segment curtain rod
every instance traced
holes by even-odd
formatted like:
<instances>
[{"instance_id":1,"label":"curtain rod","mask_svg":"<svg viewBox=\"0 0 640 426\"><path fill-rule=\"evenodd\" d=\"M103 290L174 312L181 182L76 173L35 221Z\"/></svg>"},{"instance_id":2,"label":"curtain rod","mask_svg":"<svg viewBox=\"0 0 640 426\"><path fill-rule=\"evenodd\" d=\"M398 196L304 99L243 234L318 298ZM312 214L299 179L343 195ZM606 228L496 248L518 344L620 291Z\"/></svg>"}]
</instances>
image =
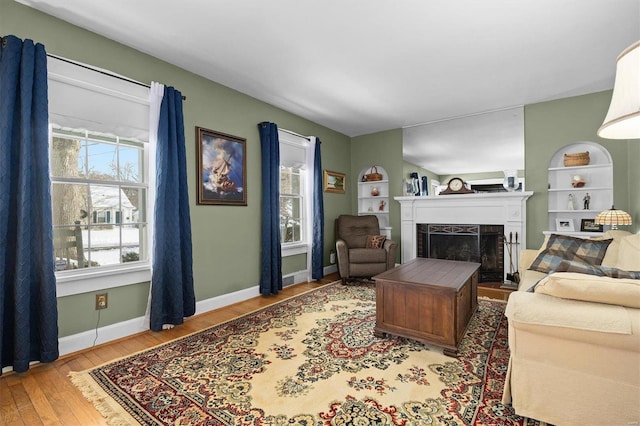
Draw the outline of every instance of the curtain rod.
<instances>
[{"instance_id":1,"label":"curtain rod","mask_svg":"<svg viewBox=\"0 0 640 426\"><path fill-rule=\"evenodd\" d=\"M103 70L94 68L68 59L51 54L47 54L48 57L51 57L73 65L99 73L108 76L121 80L135 84L140 86L150 88L150 85L133 80L129 78L125 77ZM186 96L183 95L181 99L186 100Z\"/></svg>"},{"instance_id":2,"label":"curtain rod","mask_svg":"<svg viewBox=\"0 0 640 426\"><path fill-rule=\"evenodd\" d=\"M309 141L311 140L310 137L301 135L295 132L285 129L279 127L278 130L295 136L303 138Z\"/></svg>"}]
</instances>

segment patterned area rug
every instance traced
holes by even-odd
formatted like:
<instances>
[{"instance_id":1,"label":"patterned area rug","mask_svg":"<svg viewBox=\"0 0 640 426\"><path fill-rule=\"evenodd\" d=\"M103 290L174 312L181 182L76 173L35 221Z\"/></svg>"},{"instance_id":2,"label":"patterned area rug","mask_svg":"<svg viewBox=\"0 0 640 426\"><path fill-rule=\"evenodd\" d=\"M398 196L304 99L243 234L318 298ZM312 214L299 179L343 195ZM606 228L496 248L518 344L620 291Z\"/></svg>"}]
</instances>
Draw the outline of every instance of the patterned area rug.
<instances>
[{"instance_id":1,"label":"patterned area rug","mask_svg":"<svg viewBox=\"0 0 640 426\"><path fill-rule=\"evenodd\" d=\"M507 328L503 302L482 299L459 349L459 359L444 356L441 349L401 338L375 338L375 287L371 284L344 285L331 284L206 330L84 372L71 372L71 379L111 424L260 425L535 425L539 423L516 416L511 408L500 403L508 359Z\"/></svg>"}]
</instances>

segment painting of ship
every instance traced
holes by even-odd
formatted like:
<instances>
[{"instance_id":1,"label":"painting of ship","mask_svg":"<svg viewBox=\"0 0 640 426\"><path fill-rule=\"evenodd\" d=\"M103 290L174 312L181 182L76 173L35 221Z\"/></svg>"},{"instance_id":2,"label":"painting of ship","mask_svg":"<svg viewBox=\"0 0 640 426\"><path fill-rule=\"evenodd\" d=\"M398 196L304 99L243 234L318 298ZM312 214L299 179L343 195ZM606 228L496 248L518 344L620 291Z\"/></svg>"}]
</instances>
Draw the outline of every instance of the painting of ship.
<instances>
[{"instance_id":1,"label":"painting of ship","mask_svg":"<svg viewBox=\"0 0 640 426\"><path fill-rule=\"evenodd\" d=\"M198 204L246 205L246 158L245 154L246 144L245 139L197 127L198 143Z\"/></svg>"}]
</instances>

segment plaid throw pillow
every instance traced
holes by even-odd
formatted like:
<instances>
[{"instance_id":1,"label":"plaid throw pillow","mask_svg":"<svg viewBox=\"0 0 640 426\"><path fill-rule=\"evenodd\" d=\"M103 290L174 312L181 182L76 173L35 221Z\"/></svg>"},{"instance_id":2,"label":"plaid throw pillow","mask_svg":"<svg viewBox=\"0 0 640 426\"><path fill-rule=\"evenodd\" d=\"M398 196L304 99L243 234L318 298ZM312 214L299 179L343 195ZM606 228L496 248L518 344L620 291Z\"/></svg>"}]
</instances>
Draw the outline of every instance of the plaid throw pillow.
<instances>
[{"instance_id":1,"label":"plaid throw pillow","mask_svg":"<svg viewBox=\"0 0 640 426\"><path fill-rule=\"evenodd\" d=\"M379 249L383 247L386 237L382 235L368 235L367 237L366 244L365 248L372 248Z\"/></svg>"},{"instance_id":2,"label":"plaid throw pillow","mask_svg":"<svg viewBox=\"0 0 640 426\"><path fill-rule=\"evenodd\" d=\"M580 261L562 261L554 272L574 272L600 276L604 276L621 279L640 279L640 272L632 271L628 271L612 267L590 265Z\"/></svg>"},{"instance_id":3,"label":"plaid throw pillow","mask_svg":"<svg viewBox=\"0 0 640 426\"><path fill-rule=\"evenodd\" d=\"M553 272L573 272L586 274L591 275L602 276L604 275L601 269L597 266L591 265L585 262L573 260L574 261L562 260Z\"/></svg>"},{"instance_id":4,"label":"plaid throw pillow","mask_svg":"<svg viewBox=\"0 0 640 426\"><path fill-rule=\"evenodd\" d=\"M556 271L562 261L576 261L597 266L601 264L607 249L613 239L599 240L592 240L554 234L552 234L549 238L546 248L540 253L531 265L529 269L547 273Z\"/></svg>"}]
</instances>

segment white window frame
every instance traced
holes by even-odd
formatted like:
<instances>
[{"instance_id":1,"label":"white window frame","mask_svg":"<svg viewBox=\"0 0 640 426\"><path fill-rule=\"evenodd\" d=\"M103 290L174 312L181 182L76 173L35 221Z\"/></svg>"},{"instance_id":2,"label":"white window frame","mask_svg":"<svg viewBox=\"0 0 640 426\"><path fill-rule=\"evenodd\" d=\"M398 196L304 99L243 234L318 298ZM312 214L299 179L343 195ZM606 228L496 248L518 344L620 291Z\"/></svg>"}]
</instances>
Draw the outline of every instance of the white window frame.
<instances>
[{"instance_id":1,"label":"white window frame","mask_svg":"<svg viewBox=\"0 0 640 426\"><path fill-rule=\"evenodd\" d=\"M299 183L298 185L300 189L298 194L282 192L282 187L280 191L280 201L282 206L282 199L285 198L296 200L299 204L299 217L297 218L300 222L300 240L292 242L283 242L283 244L294 244L302 242L305 240L303 233L305 217L304 208L304 202L305 200L304 191L305 171L294 167L280 167L280 180L282 183L283 174L288 174L292 181L296 175L298 177Z\"/></svg>"},{"instance_id":2,"label":"white window frame","mask_svg":"<svg viewBox=\"0 0 640 426\"><path fill-rule=\"evenodd\" d=\"M71 270L56 271L56 276L57 288L57 296L62 296L107 289L151 280L151 265L147 254L147 259L134 262L109 265ZM148 180L149 166L149 148L148 143L143 143L142 158L142 169L145 174L143 178L144 185L133 185L146 189L147 199L149 195ZM70 180L63 177L51 177L52 182L64 183ZM148 230L153 215L147 210L145 222ZM91 179L83 179L88 184L101 184L104 182ZM50 136L48 141L52 142L55 131L50 124L49 129ZM146 240L144 250L149 253L151 248ZM84 136L89 138L92 133L87 130ZM91 211L87 219L92 220ZM149 205L148 198L145 205ZM77 178L72 181L77 182Z\"/></svg>"},{"instance_id":3,"label":"white window frame","mask_svg":"<svg viewBox=\"0 0 640 426\"><path fill-rule=\"evenodd\" d=\"M304 161L300 168L301 213L301 241L289 243L281 242L281 253L283 257L293 256L310 252L308 239L310 223L309 219L310 215L308 199L309 199L307 180L309 179L309 174L314 165L309 165L307 151L309 148L308 140L304 137L296 135L290 132L279 129L279 135L280 152L290 146L299 149L301 146L305 152Z\"/></svg>"},{"instance_id":4,"label":"white window frame","mask_svg":"<svg viewBox=\"0 0 640 426\"><path fill-rule=\"evenodd\" d=\"M55 58L48 63L49 73L49 81L59 85L65 84L72 88L80 88L135 104L139 108L149 108L149 90L131 81L119 79L117 75L108 71L98 69L89 65L77 63L64 59L60 61ZM146 242L147 260L73 270L56 271L57 297L61 297L77 294L97 291L150 281L152 276L150 256L152 249L152 238L148 238ZM143 182L150 184L149 149L148 138L141 139L137 136L133 139L144 140L143 159L144 178ZM149 208L152 204L149 199L152 193L151 188L147 187L147 212L146 223L149 231L153 229L153 213ZM77 130L86 130L90 133L97 134L106 134L105 129L78 128L71 126ZM147 122L134 130L141 134L149 131ZM128 139L132 137L124 135L117 135L118 129L112 129L113 133L109 132L110 136L119 136ZM50 120L52 117L52 98L50 94ZM52 139L52 128L50 124L50 142ZM112 125L118 126L119 122Z\"/></svg>"}]
</instances>

